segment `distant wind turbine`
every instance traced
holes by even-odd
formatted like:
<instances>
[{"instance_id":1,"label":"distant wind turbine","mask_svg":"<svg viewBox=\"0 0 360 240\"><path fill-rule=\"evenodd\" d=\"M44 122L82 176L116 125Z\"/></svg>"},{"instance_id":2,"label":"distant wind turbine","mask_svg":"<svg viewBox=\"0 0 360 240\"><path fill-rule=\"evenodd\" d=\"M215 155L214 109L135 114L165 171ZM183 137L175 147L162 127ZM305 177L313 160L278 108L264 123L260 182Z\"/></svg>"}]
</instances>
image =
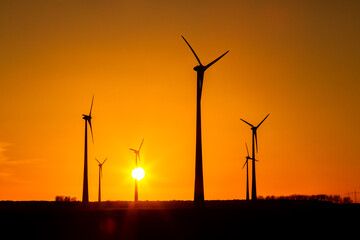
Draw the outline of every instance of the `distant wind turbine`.
<instances>
[{"instance_id":1,"label":"distant wind turbine","mask_svg":"<svg viewBox=\"0 0 360 240\"><path fill-rule=\"evenodd\" d=\"M84 166L83 185L83 192L82 201L83 203L87 203L89 202L88 189L88 159L87 140L87 125L89 122L90 130L91 130L92 142L94 143L91 121L92 117L91 115L93 104L94 96L93 94L92 101L89 115L85 115L85 114L82 115L84 120L85 120L85 141L84 160Z\"/></svg>"},{"instance_id":2,"label":"distant wind turbine","mask_svg":"<svg viewBox=\"0 0 360 240\"><path fill-rule=\"evenodd\" d=\"M246 160L242 168L242 170L245 166L246 164L246 200L249 200L249 183L248 179L249 181L248 174L248 162L249 158L251 160L253 160L249 155L248 147L247 146L246 142L245 142L247 153ZM257 161L259 160L254 160Z\"/></svg>"},{"instance_id":3,"label":"distant wind turbine","mask_svg":"<svg viewBox=\"0 0 360 240\"><path fill-rule=\"evenodd\" d=\"M200 60L186 39L182 35L182 37L194 55L197 60L199 64L198 66L194 67L194 69L197 73L197 111L196 134L196 155L195 178L194 204L200 206L204 204L204 192L203 179L202 156L202 150L201 127L201 99L202 91L204 76L205 71L212 65L219 60L226 54L230 51L227 51L219 57L207 65L203 66Z\"/></svg>"},{"instance_id":4,"label":"distant wind turbine","mask_svg":"<svg viewBox=\"0 0 360 240\"><path fill-rule=\"evenodd\" d=\"M101 164L99 160L95 158L95 159L98 163L99 169L99 187L98 198L98 202L101 202L101 185L102 171L102 167L105 162L106 162L107 158L106 158Z\"/></svg>"},{"instance_id":5,"label":"distant wind turbine","mask_svg":"<svg viewBox=\"0 0 360 240\"><path fill-rule=\"evenodd\" d=\"M251 126L252 134L252 159L256 159L255 156L255 143L256 145L256 152L258 152L257 134L257 130L260 126L265 120L269 115L269 113L256 127L244 120L240 118L242 121ZM255 167L255 161L253 161L252 168L252 200L256 200L257 198L256 190L256 186Z\"/></svg>"},{"instance_id":6,"label":"distant wind turbine","mask_svg":"<svg viewBox=\"0 0 360 240\"><path fill-rule=\"evenodd\" d=\"M143 139L138 150L130 148L130 150L134 152L135 154L135 163L137 169L138 167L138 157L140 162L140 150L144 141L144 139ZM135 202L139 201L138 200L138 180L139 179L135 178Z\"/></svg>"}]
</instances>

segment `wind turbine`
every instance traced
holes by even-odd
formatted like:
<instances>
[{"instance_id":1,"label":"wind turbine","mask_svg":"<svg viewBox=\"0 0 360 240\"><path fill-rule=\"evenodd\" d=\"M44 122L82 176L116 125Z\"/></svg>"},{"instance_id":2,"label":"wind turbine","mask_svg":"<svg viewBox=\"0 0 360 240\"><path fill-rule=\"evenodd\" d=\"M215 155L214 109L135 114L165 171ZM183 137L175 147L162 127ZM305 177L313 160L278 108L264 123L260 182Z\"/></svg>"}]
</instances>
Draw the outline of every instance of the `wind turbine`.
<instances>
[{"instance_id":1,"label":"wind turbine","mask_svg":"<svg viewBox=\"0 0 360 240\"><path fill-rule=\"evenodd\" d=\"M135 165L137 169L138 166L138 159L137 161L138 157L140 162L140 150L144 141L144 139L143 139L138 150L130 148L131 151L134 151L135 155ZM138 200L138 180L139 179L135 178L135 202L139 201Z\"/></svg>"},{"instance_id":2,"label":"wind turbine","mask_svg":"<svg viewBox=\"0 0 360 240\"><path fill-rule=\"evenodd\" d=\"M92 142L94 143L91 121L92 117L91 115L93 104L94 96L93 94L89 115L85 115L85 114L82 115L84 120L85 120L85 141L84 160L84 166L83 185L83 192L82 201L83 203L87 203L89 202L88 191L88 159L87 140L87 125L89 122L90 130L91 130Z\"/></svg>"},{"instance_id":3,"label":"wind turbine","mask_svg":"<svg viewBox=\"0 0 360 240\"><path fill-rule=\"evenodd\" d=\"M240 118L242 121L251 126L252 134L252 159L256 159L255 156L255 143L256 145L256 152L258 152L257 134L257 130L260 126L265 120L269 115L269 113L256 127L244 120ZM252 200L256 200L257 198L256 190L256 186L255 167L255 161L253 161L252 168Z\"/></svg>"},{"instance_id":4,"label":"wind turbine","mask_svg":"<svg viewBox=\"0 0 360 240\"><path fill-rule=\"evenodd\" d=\"M249 155L248 147L247 146L246 142L245 142L247 153L246 160L242 168L242 170L245 166L246 164L246 200L249 200L249 189L248 174L248 162L249 158L251 160L253 160ZM259 160L254 160L257 161Z\"/></svg>"},{"instance_id":5,"label":"wind turbine","mask_svg":"<svg viewBox=\"0 0 360 240\"><path fill-rule=\"evenodd\" d=\"M107 158L106 158L101 164L99 160L95 158L95 159L98 163L99 169L99 187L98 198L98 202L101 202L101 183L102 171L102 167L105 162L106 162Z\"/></svg>"},{"instance_id":6,"label":"wind turbine","mask_svg":"<svg viewBox=\"0 0 360 240\"><path fill-rule=\"evenodd\" d=\"M203 83L204 75L205 71L212 65L220 59L230 51L227 51L219 57L204 67L195 52L185 38L182 35L182 37L194 55L200 65L194 67L194 69L197 73L197 110L196 133L196 154L195 177L195 182L194 201L195 205L199 205L200 206L204 204L204 193L203 180L202 157L202 150L201 127L201 99Z\"/></svg>"}]
</instances>

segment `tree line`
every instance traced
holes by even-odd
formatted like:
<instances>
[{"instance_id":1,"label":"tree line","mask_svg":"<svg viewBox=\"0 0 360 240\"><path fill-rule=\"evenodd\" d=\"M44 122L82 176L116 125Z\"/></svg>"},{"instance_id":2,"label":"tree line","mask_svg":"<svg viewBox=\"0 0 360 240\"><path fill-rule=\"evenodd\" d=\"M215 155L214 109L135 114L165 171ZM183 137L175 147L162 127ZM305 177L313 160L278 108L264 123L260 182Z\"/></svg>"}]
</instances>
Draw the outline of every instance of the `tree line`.
<instances>
[{"instance_id":1,"label":"tree line","mask_svg":"<svg viewBox=\"0 0 360 240\"><path fill-rule=\"evenodd\" d=\"M294 195L284 196L270 196L262 197L264 196L259 196L258 199L273 200L285 199L286 200L299 200L318 201L323 201L332 202L338 204L346 204L354 202L349 198L351 197L345 197L343 198L339 195L328 195L324 194L312 195L306 195L292 194Z\"/></svg>"},{"instance_id":2,"label":"tree line","mask_svg":"<svg viewBox=\"0 0 360 240\"><path fill-rule=\"evenodd\" d=\"M64 196L56 196L55 199L56 202L73 202L77 201L76 197Z\"/></svg>"}]
</instances>

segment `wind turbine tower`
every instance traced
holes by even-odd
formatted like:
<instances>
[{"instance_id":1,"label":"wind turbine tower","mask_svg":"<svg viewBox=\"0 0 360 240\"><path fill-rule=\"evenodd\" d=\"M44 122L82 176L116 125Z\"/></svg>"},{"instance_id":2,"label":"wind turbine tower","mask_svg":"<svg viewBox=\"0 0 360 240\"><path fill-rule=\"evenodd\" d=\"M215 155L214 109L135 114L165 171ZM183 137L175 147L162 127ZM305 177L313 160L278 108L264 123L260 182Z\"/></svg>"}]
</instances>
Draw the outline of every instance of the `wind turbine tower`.
<instances>
[{"instance_id":1,"label":"wind turbine tower","mask_svg":"<svg viewBox=\"0 0 360 240\"><path fill-rule=\"evenodd\" d=\"M143 139L138 150L130 148L130 150L134 152L135 154L135 165L137 169L138 167L138 157L140 162L140 150L144 141L144 139ZM138 200L138 179L135 178L135 196L134 201L137 202Z\"/></svg>"},{"instance_id":2,"label":"wind turbine tower","mask_svg":"<svg viewBox=\"0 0 360 240\"><path fill-rule=\"evenodd\" d=\"M82 201L83 203L87 203L89 202L88 189L88 155L87 136L87 124L89 124L91 132L92 140L93 144L94 142L94 140L93 135L91 122L92 116L91 116L93 104L94 96L93 94L89 115L85 115L85 114L82 115L84 120L85 120L85 140L84 159L84 165L83 184L83 190Z\"/></svg>"},{"instance_id":3,"label":"wind turbine tower","mask_svg":"<svg viewBox=\"0 0 360 240\"><path fill-rule=\"evenodd\" d=\"M95 158L95 159L98 163L99 169L99 187L98 198L98 202L101 202L101 185L102 171L102 167L105 162L106 162L107 158L106 158L101 164L99 160Z\"/></svg>"},{"instance_id":4,"label":"wind turbine tower","mask_svg":"<svg viewBox=\"0 0 360 240\"><path fill-rule=\"evenodd\" d=\"M249 160L253 159L249 156L249 153L248 148L246 143L245 142L247 153L246 160L242 168L242 170L245 166L246 164L246 200L249 200L249 185L248 170L248 160L251 159Z\"/></svg>"},{"instance_id":5,"label":"wind turbine tower","mask_svg":"<svg viewBox=\"0 0 360 240\"><path fill-rule=\"evenodd\" d=\"M239 120L241 120L247 124L251 126L252 134L252 159L256 159L255 156L255 143L256 145L256 152L258 152L257 134L257 130L260 126L265 120L269 115L269 114L256 126L254 126L246 121L242 119ZM257 199L256 186L255 167L255 161L253 161L252 164L252 194L251 198L252 200L256 200Z\"/></svg>"},{"instance_id":6,"label":"wind turbine tower","mask_svg":"<svg viewBox=\"0 0 360 240\"><path fill-rule=\"evenodd\" d=\"M198 206L204 205L204 192L203 179L202 156L202 150L201 127L201 99L202 91L204 76L205 71L212 65L220 59L230 51L226 52L212 62L205 66L203 65L198 57L195 52L185 38L182 35L182 37L194 55L197 60L199 64L198 66L194 67L194 69L197 73L197 107L196 130L196 154L195 177L195 183L194 200L194 204Z\"/></svg>"}]
</instances>

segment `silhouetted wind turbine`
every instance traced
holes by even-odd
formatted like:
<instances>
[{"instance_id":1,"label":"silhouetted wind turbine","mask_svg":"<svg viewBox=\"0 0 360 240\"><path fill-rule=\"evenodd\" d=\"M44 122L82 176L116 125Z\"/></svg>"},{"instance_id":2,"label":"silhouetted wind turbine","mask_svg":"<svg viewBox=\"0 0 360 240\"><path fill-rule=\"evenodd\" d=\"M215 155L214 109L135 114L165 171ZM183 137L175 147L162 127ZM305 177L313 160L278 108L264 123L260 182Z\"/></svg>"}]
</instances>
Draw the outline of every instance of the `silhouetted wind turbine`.
<instances>
[{"instance_id":1,"label":"silhouetted wind turbine","mask_svg":"<svg viewBox=\"0 0 360 240\"><path fill-rule=\"evenodd\" d=\"M87 203L89 202L88 189L88 160L87 141L87 123L89 123L90 129L91 130L92 142L94 142L92 128L91 121L92 117L91 115L93 104L94 96L93 94L89 115L85 115L85 114L82 115L84 120L85 120L85 141L84 160L84 166L83 185L83 191L82 202Z\"/></svg>"},{"instance_id":2,"label":"silhouetted wind turbine","mask_svg":"<svg viewBox=\"0 0 360 240\"><path fill-rule=\"evenodd\" d=\"M249 158L251 160L253 160L249 155L249 153L248 148L246 143L245 142L247 153L246 160L242 168L242 170L245 166L246 164L246 200L249 200L249 189L248 174L248 162ZM256 161L257 161L259 160L254 160Z\"/></svg>"},{"instance_id":3,"label":"silhouetted wind turbine","mask_svg":"<svg viewBox=\"0 0 360 240\"><path fill-rule=\"evenodd\" d=\"M102 167L105 162L106 162L107 158L106 158L101 164L99 160L95 158L95 159L98 163L99 169L99 187L98 198L98 202L101 202L101 185L102 171Z\"/></svg>"},{"instance_id":4,"label":"silhouetted wind turbine","mask_svg":"<svg viewBox=\"0 0 360 240\"><path fill-rule=\"evenodd\" d=\"M255 143L256 145L256 152L258 152L257 134L257 130L260 126L265 120L269 115L269 113L256 127L246 121L242 119L239 120L241 120L247 124L251 126L252 134L252 159L256 159L255 156ZM256 190L256 186L255 167L255 161L253 161L252 168L252 200L256 200L257 198Z\"/></svg>"},{"instance_id":5,"label":"silhouetted wind turbine","mask_svg":"<svg viewBox=\"0 0 360 240\"><path fill-rule=\"evenodd\" d=\"M227 51L219 57L207 65L203 66L200 60L186 39L182 35L182 37L194 55L197 60L199 64L198 66L194 67L194 69L197 73L197 111L196 134L196 155L195 178L195 182L194 201L195 205L199 205L200 206L204 204L204 192L203 181L202 158L202 150L201 127L201 99L203 83L204 75L205 71L212 65L220 59L230 51Z\"/></svg>"},{"instance_id":6,"label":"silhouetted wind turbine","mask_svg":"<svg viewBox=\"0 0 360 240\"><path fill-rule=\"evenodd\" d=\"M135 155L135 163L137 169L138 166L138 161L137 159L138 157L140 162L140 150L144 141L144 139L143 139L138 150L130 148L131 151L134 151ZM138 200L138 181L135 177L135 202L139 201Z\"/></svg>"}]
</instances>

